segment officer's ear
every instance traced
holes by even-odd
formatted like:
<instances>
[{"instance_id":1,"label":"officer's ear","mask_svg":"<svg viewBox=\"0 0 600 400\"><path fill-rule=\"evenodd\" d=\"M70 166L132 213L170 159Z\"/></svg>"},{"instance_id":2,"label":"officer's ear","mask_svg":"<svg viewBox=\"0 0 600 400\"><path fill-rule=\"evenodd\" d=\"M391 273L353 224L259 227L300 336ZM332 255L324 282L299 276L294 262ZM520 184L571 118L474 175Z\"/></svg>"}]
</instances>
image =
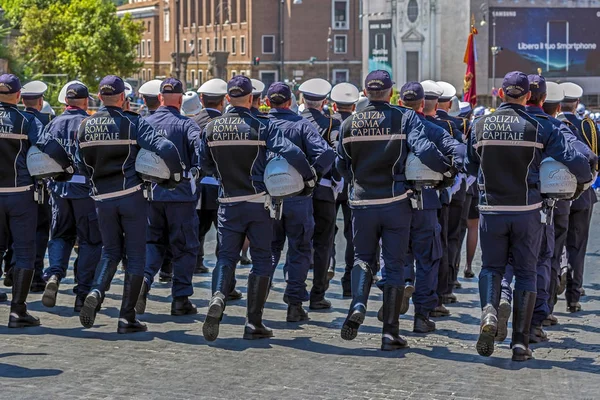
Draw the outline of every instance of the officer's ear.
<instances>
[{"instance_id":1,"label":"officer's ear","mask_svg":"<svg viewBox=\"0 0 600 400\"><path fill-rule=\"evenodd\" d=\"M270 99L267 98L266 101L267 106L271 107L269 108L274 108L271 103Z\"/></svg>"},{"instance_id":2,"label":"officer's ear","mask_svg":"<svg viewBox=\"0 0 600 400\"><path fill-rule=\"evenodd\" d=\"M355 112L356 110L356 104L353 104L352 107L352 112Z\"/></svg>"},{"instance_id":3,"label":"officer's ear","mask_svg":"<svg viewBox=\"0 0 600 400\"><path fill-rule=\"evenodd\" d=\"M159 92L158 97L159 103L162 105L164 105L164 98L161 92L160 94Z\"/></svg>"},{"instance_id":4,"label":"officer's ear","mask_svg":"<svg viewBox=\"0 0 600 400\"><path fill-rule=\"evenodd\" d=\"M231 97L227 94L223 99L221 103L222 106L225 107L225 99L229 102L231 102Z\"/></svg>"},{"instance_id":5,"label":"officer's ear","mask_svg":"<svg viewBox=\"0 0 600 400\"><path fill-rule=\"evenodd\" d=\"M561 105L559 102L557 109L556 114L557 112L557 114L561 112Z\"/></svg>"},{"instance_id":6,"label":"officer's ear","mask_svg":"<svg viewBox=\"0 0 600 400\"><path fill-rule=\"evenodd\" d=\"M531 99L531 91L529 91L526 95L526 103L530 101L529 100Z\"/></svg>"},{"instance_id":7,"label":"officer's ear","mask_svg":"<svg viewBox=\"0 0 600 400\"><path fill-rule=\"evenodd\" d=\"M498 91L498 97L500 97L503 101L505 97L505 94L503 88L499 88Z\"/></svg>"},{"instance_id":8,"label":"officer's ear","mask_svg":"<svg viewBox=\"0 0 600 400\"><path fill-rule=\"evenodd\" d=\"M334 113L337 113L338 112L338 108L336 103L333 103L333 107L332 105Z\"/></svg>"},{"instance_id":9,"label":"officer's ear","mask_svg":"<svg viewBox=\"0 0 600 400\"><path fill-rule=\"evenodd\" d=\"M420 105L419 111L423 111L424 109L425 103L425 99L422 99Z\"/></svg>"}]
</instances>

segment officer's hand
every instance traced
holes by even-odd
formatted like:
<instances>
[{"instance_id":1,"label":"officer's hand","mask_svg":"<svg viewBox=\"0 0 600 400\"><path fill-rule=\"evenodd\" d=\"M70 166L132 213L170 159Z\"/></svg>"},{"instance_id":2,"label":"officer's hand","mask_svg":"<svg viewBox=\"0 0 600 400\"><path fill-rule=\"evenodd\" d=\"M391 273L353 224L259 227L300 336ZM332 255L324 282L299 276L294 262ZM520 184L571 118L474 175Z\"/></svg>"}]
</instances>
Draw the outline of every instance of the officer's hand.
<instances>
[{"instance_id":1,"label":"officer's hand","mask_svg":"<svg viewBox=\"0 0 600 400\"><path fill-rule=\"evenodd\" d=\"M590 181L585 183L578 183L577 186L576 190L573 197L572 196L571 200L575 200L579 198L583 193L584 192L590 187L593 182L593 180Z\"/></svg>"},{"instance_id":2,"label":"officer's hand","mask_svg":"<svg viewBox=\"0 0 600 400\"><path fill-rule=\"evenodd\" d=\"M158 185L169 190L174 190L177 186L178 184L182 182L182 174L180 173L174 173L176 174L171 174L171 176L168 181L164 182Z\"/></svg>"},{"instance_id":3,"label":"officer's hand","mask_svg":"<svg viewBox=\"0 0 600 400\"><path fill-rule=\"evenodd\" d=\"M74 172L74 168L71 164L70 166L65 169L64 169L63 173L62 173L58 175L53 178L56 182L66 182L72 179L73 176L75 171Z\"/></svg>"},{"instance_id":4,"label":"officer's hand","mask_svg":"<svg viewBox=\"0 0 600 400\"><path fill-rule=\"evenodd\" d=\"M443 179L436 187L436 189L440 190L445 188L452 187L455 181L455 179L459 171L458 170L455 166L451 166L450 169L443 174Z\"/></svg>"}]
</instances>

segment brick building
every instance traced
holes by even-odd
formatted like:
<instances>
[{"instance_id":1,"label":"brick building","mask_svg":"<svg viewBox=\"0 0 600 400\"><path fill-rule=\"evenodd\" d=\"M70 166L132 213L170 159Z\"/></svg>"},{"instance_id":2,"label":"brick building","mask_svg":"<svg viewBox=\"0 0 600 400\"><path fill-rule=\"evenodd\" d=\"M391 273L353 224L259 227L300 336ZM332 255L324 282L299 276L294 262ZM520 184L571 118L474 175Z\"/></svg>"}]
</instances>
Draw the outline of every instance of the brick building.
<instances>
[{"instance_id":1,"label":"brick building","mask_svg":"<svg viewBox=\"0 0 600 400\"><path fill-rule=\"evenodd\" d=\"M136 20L143 22L145 28L138 50L139 61L143 63L143 68L130 80L135 84L140 84L147 80L176 75L175 54L180 53L187 59L187 66L181 65L180 70L186 69L185 79L189 88L196 88L206 80L212 78L216 71L210 69L209 55L216 51L229 53L226 69L222 77L228 78L236 74L242 74L263 80L267 84L277 80L287 80L298 83L314 77L328 77L332 83L347 81L360 85L362 62L362 28L360 20L362 0L128 0L131 2L118 8L117 15L130 14Z\"/></svg>"}]
</instances>

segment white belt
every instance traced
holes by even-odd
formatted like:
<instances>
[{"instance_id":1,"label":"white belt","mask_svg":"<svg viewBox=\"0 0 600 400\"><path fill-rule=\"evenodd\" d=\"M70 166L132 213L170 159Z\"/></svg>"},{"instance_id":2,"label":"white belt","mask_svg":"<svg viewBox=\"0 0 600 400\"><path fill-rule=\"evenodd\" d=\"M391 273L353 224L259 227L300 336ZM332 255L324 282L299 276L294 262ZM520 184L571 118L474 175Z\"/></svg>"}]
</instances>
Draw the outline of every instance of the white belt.
<instances>
[{"instance_id":1,"label":"white belt","mask_svg":"<svg viewBox=\"0 0 600 400\"><path fill-rule=\"evenodd\" d=\"M319 185L326 187L332 188L333 184L332 180L327 179L323 178L321 178L319 182Z\"/></svg>"},{"instance_id":2,"label":"white belt","mask_svg":"<svg viewBox=\"0 0 600 400\"><path fill-rule=\"evenodd\" d=\"M140 185L124 190L100 195L92 196L92 198L96 201L100 201L124 196L138 191L141 190L141 185Z\"/></svg>"},{"instance_id":3,"label":"white belt","mask_svg":"<svg viewBox=\"0 0 600 400\"><path fill-rule=\"evenodd\" d=\"M219 184L218 180L216 178L209 176L205 176L200 182L201 184L216 185L218 186Z\"/></svg>"},{"instance_id":4,"label":"white belt","mask_svg":"<svg viewBox=\"0 0 600 400\"><path fill-rule=\"evenodd\" d=\"M396 196L391 198L380 199L364 200L349 200L349 205L354 206L382 205L388 204L406 199L413 191L410 190L400 196Z\"/></svg>"},{"instance_id":5,"label":"white belt","mask_svg":"<svg viewBox=\"0 0 600 400\"><path fill-rule=\"evenodd\" d=\"M491 211L509 212L514 211L532 211L542 207L542 202L526 206L504 206L500 205L498 206L482 205L478 206L480 212Z\"/></svg>"},{"instance_id":6,"label":"white belt","mask_svg":"<svg viewBox=\"0 0 600 400\"><path fill-rule=\"evenodd\" d=\"M27 191L31 189L32 189L33 185L30 185L28 186L14 187L0 188L0 193L18 193Z\"/></svg>"},{"instance_id":7,"label":"white belt","mask_svg":"<svg viewBox=\"0 0 600 400\"><path fill-rule=\"evenodd\" d=\"M244 196L231 197L221 198L218 199L219 203L229 204L230 203L244 202L259 203L265 203L265 198L266 192L261 192L261 193Z\"/></svg>"},{"instance_id":8,"label":"white belt","mask_svg":"<svg viewBox=\"0 0 600 400\"><path fill-rule=\"evenodd\" d=\"M86 177L82 175L73 175L71 179L68 181L66 182L70 183L74 183L85 184L86 182Z\"/></svg>"}]
</instances>

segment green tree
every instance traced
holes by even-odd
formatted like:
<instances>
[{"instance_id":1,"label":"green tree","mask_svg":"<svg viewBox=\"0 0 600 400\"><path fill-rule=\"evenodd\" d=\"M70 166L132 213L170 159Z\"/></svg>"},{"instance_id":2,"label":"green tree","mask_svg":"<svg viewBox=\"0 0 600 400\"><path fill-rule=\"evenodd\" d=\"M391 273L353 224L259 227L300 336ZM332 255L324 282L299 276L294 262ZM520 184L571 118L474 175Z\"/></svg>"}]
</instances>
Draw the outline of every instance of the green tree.
<instances>
[{"instance_id":1,"label":"green tree","mask_svg":"<svg viewBox=\"0 0 600 400\"><path fill-rule=\"evenodd\" d=\"M70 0L0 0L0 6L4 9L6 18L13 27L18 27L26 11L31 8L46 8L55 3L68 3Z\"/></svg>"},{"instance_id":2,"label":"green tree","mask_svg":"<svg viewBox=\"0 0 600 400\"><path fill-rule=\"evenodd\" d=\"M129 15L120 18L116 16L116 6L109 0L72 0L68 3L53 2L45 8L33 7L26 10L23 15L20 27L21 34L17 45L20 55L25 59L25 76L33 76L39 74L66 74L69 79L80 79L92 89L96 88L99 78L109 74L128 76L138 70L140 66L136 61L136 45L141 41L142 25L133 21Z\"/></svg>"}]
</instances>

